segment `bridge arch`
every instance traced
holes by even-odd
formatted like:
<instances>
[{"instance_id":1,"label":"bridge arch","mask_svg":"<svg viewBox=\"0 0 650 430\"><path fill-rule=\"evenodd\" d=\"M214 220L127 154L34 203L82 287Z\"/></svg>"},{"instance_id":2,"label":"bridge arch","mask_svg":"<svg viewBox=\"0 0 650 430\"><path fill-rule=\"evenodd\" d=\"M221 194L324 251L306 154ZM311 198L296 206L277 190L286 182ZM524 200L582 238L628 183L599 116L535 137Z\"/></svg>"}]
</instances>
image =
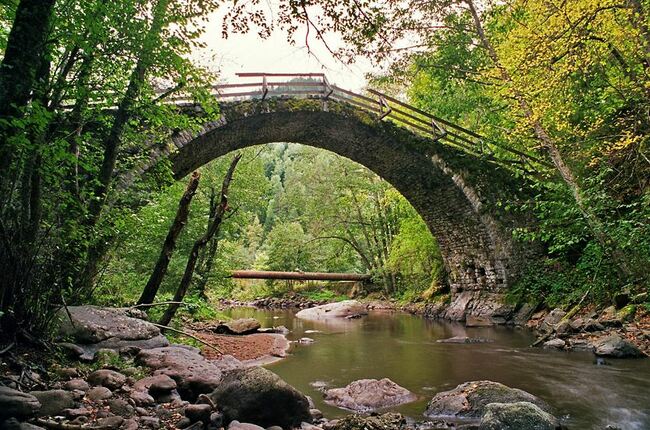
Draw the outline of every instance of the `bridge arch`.
<instances>
[{"instance_id":1,"label":"bridge arch","mask_svg":"<svg viewBox=\"0 0 650 430\"><path fill-rule=\"evenodd\" d=\"M208 124L199 132L178 132L172 138L174 146L168 155L175 178L179 179L216 158L250 146L278 142L292 142L328 150L359 163L379 175L401 192L422 217L439 243L452 295L452 302L443 316L456 320L463 320L469 315L485 318L496 323L506 322L512 315L512 309L503 303L503 295L518 277L529 253L512 239L511 229L522 222L500 211L498 201L513 201L519 198L520 180L515 180L510 172L501 167L388 122L379 121L376 116L344 103L329 101L325 110L321 100L269 99L226 103L222 104L222 116L218 121Z\"/></svg>"}]
</instances>

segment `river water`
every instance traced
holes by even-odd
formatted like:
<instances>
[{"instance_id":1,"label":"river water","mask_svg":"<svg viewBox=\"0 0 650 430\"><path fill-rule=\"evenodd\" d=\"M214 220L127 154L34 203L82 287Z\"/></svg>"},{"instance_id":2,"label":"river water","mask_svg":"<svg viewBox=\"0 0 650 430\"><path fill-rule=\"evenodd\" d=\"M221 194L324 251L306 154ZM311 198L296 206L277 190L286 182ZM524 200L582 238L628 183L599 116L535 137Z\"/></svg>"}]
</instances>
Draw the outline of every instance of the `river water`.
<instances>
[{"instance_id":1,"label":"river water","mask_svg":"<svg viewBox=\"0 0 650 430\"><path fill-rule=\"evenodd\" d=\"M487 379L525 390L542 398L554 407L556 415L571 429L603 429L608 425L616 425L625 430L650 430L650 359L630 360L607 360L607 365L596 365L593 353L552 351L528 347L534 339L530 331L505 327L467 328L460 324L429 320L403 313L372 312L362 319L318 322L298 320L290 310L259 310L251 308L234 308L226 311L232 318L255 317L266 327L285 325L292 332L287 336L291 340L309 337L316 341L310 345L295 344L288 358L266 366L300 391L312 397L317 407L330 420L350 413L324 403L322 394L312 384L325 383L329 387L342 387L357 379L387 377L418 395L418 401L392 409L417 420L421 419L427 403L435 393L453 388L462 382ZM489 338L492 343L462 344L438 343L437 339L446 339L455 336Z\"/></svg>"}]
</instances>

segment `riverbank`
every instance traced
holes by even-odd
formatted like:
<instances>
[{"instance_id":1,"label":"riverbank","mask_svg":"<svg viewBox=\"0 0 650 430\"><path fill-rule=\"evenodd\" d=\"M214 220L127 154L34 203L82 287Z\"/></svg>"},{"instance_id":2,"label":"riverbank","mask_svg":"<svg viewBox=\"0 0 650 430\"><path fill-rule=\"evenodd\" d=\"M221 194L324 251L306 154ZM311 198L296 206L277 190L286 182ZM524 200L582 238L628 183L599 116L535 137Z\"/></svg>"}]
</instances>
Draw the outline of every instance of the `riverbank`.
<instances>
[{"instance_id":1,"label":"riverbank","mask_svg":"<svg viewBox=\"0 0 650 430\"><path fill-rule=\"evenodd\" d=\"M531 346L563 350L590 351L598 352L602 356L621 357L650 356L650 312L633 304L628 304L617 310L614 306L598 309L593 306L587 306L567 312L561 309L536 309L530 306L521 313L523 317L511 320L511 325L532 330L538 338ZM440 319L445 313L445 304L441 302L428 303L424 302L408 303L404 304L395 300L367 299L357 299L366 306L368 310L387 311L401 311L430 319ZM264 309L302 309L335 302L331 300L316 301L297 294L292 294L286 297L259 298L252 301L220 300L219 305L223 307L234 307L246 306ZM493 325L479 318L463 321L467 327L478 327Z\"/></svg>"}]
</instances>

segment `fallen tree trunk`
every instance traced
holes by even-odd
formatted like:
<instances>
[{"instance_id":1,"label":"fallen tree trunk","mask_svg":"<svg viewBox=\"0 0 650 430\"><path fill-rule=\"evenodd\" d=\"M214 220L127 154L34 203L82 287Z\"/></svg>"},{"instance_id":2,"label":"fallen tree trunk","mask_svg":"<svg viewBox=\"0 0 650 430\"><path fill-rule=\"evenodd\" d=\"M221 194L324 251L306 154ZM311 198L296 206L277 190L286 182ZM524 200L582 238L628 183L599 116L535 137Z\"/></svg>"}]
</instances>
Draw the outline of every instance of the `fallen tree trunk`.
<instances>
[{"instance_id":1,"label":"fallen tree trunk","mask_svg":"<svg viewBox=\"0 0 650 430\"><path fill-rule=\"evenodd\" d=\"M347 273L308 272L293 272L271 271L238 270L231 273L231 278L246 279L267 279L290 280L299 280L338 281L369 281L372 276L367 274Z\"/></svg>"}]
</instances>

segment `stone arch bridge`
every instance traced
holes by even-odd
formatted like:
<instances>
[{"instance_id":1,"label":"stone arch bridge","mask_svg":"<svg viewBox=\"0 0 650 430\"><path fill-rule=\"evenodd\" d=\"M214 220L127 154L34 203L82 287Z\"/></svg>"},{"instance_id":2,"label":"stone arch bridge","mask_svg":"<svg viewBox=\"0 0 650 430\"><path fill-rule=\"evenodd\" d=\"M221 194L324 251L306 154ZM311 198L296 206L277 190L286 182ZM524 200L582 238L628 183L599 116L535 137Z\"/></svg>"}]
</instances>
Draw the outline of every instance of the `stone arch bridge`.
<instances>
[{"instance_id":1,"label":"stone arch bridge","mask_svg":"<svg viewBox=\"0 0 650 430\"><path fill-rule=\"evenodd\" d=\"M292 80L282 85L267 81L269 74L253 74L244 76L263 77L262 82L256 84L231 84L220 87L246 90L220 96L249 97L244 100L222 102L220 120L205 125L201 131L175 133L168 148L156 151L150 162L137 171L142 174L163 157L170 159L174 177L178 179L216 158L245 147L276 142L294 142L328 150L355 161L373 171L400 191L424 219L440 246L452 296L451 304L443 310L441 316L455 320L475 319L483 323L506 323L512 318L514 309L503 303L504 293L519 277L528 258L535 254L529 244L523 245L513 240L511 230L528 222L501 210L505 203L515 205L527 197L520 178L516 178L514 172L533 160L522 153L511 154L512 163L497 162L487 151L495 149L479 139L478 135L376 92L376 98L358 95L329 84L323 75L311 74L304 87Z\"/></svg>"}]
</instances>

